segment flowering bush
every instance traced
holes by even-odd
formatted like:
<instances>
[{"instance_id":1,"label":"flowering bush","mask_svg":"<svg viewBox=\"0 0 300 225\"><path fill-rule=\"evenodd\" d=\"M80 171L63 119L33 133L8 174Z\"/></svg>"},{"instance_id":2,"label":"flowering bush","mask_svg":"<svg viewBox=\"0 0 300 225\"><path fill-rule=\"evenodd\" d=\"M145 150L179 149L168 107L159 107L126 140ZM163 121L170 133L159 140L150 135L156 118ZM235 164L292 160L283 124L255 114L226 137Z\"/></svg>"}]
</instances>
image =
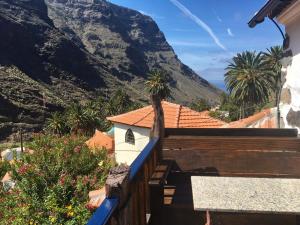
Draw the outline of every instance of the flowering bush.
<instances>
[{"instance_id":1,"label":"flowering bush","mask_svg":"<svg viewBox=\"0 0 300 225\"><path fill-rule=\"evenodd\" d=\"M25 154L20 161L15 162L12 166L12 174L13 178L16 182L16 187L7 194L1 187L0 194L0 224L63 224L85 224L93 212L85 205L88 201L88 192L103 186L107 174L113 163L107 158L106 151L102 150L91 152L84 143L84 139L75 137L38 136L28 147L34 150L34 154Z\"/></svg>"},{"instance_id":2,"label":"flowering bush","mask_svg":"<svg viewBox=\"0 0 300 225\"><path fill-rule=\"evenodd\" d=\"M11 166L10 165L8 161L1 161L0 159L0 179L2 179L2 178L6 173L7 172L9 171Z\"/></svg>"}]
</instances>

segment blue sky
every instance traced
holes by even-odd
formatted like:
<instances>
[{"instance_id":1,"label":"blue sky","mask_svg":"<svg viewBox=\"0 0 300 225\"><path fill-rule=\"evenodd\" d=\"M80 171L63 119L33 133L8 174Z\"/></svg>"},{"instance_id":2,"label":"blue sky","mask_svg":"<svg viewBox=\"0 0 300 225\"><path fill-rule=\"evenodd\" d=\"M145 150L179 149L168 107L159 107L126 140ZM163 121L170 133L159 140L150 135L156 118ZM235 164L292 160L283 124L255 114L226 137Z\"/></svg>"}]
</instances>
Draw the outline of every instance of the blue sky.
<instances>
[{"instance_id":1,"label":"blue sky","mask_svg":"<svg viewBox=\"0 0 300 225\"><path fill-rule=\"evenodd\" d=\"M253 50L260 51L274 45L278 45L282 44L282 38L279 32L272 22L268 20L253 29L249 28L247 23L252 17L264 4L267 0L167 0L110 0L110 2L133 9L137 10L152 17L156 22L164 34L167 40L181 60L204 78L217 85L222 86L224 71L230 59L238 52L246 50Z\"/></svg>"}]
</instances>

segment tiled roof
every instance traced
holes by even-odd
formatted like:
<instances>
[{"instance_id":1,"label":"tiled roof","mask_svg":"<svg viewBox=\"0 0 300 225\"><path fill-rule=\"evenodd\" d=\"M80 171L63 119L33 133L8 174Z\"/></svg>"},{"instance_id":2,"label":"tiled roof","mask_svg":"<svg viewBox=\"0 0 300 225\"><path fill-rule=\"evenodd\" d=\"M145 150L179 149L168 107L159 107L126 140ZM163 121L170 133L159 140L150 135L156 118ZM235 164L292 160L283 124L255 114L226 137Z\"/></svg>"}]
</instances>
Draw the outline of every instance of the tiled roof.
<instances>
[{"instance_id":1,"label":"tiled roof","mask_svg":"<svg viewBox=\"0 0 300 225\"><path fill-rule=\"evenodd\" d=\"M166 101L162 101L162 106L164 114L165 124L165 128L215 128L224 126L226 123L220 120L213 118L209 116L208 111L202 112L198 112L190 109L190 108L180 105L172 103ZM115 123L120 123L129 125L134 126L150 128L152 127L154 118L154 111L151 105L140 109L136 110L123 114L106 118Z\"/></svg>"},{"instance_id":2,"label":"tiled roof","mask_svg":"<svg viewBox=\"0 0 300 225\"><path fill-rule=\"evenodd\" d=\"M113 138L100 131L96 130L94 136L87 141L86 142L87 146L92 149L105 147L108 151L112 151L114 148L114 142Z\"/></svg>"},{"instance_id":3,"label":"tiled roof","mask_svg":"<svg viewBox=\"0 0 300 225\"><path fill-rule=\"evenodd\" d=\"M230 123L224 126L224 127L229 128L244 128L249 126L253 124L266 117L268 117L272 115L272 112L270 108L264 110L249 117L236 121ZM271 123L273 124L268 125L271 126L268 128L275 128L275 124Z\"/></svg>"}]
</instances>

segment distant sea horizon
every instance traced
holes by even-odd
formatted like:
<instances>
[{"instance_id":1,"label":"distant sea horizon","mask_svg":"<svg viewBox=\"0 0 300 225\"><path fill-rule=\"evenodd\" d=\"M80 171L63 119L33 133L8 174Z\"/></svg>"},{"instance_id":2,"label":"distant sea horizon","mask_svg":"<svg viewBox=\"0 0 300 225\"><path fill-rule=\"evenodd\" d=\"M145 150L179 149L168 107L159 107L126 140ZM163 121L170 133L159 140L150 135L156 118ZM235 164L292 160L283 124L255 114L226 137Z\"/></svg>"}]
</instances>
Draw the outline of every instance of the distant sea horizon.
<instances>
[{"instance_id":1,"label":"distant sea horizon","mask_svg":"<svg viewBox=\"0 0 300 225\"><path fill-rule=\"evenodd\" d=\"M211 81L208 80L211 84L224 91L227 92L225 83L223 82L225 81L220 80L222 81L219 80L215 81L217 80Z\"/></svg>"}]
</instances>

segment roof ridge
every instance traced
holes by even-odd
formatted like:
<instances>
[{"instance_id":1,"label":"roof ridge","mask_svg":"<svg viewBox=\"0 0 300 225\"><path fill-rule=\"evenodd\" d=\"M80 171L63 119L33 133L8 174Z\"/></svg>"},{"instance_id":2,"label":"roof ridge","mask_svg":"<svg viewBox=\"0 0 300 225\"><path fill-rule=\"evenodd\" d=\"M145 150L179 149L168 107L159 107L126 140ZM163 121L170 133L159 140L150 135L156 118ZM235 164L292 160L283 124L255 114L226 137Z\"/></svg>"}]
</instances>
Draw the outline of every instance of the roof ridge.
<instances>
[{"instance_id":1,"label":"roof ridge","mask_svg":"<svg viewBox=\"0 0 300 225\"><path fill-rule=\"evenodd\" d=\"M181 113L182 105L178 105L177 114L176 112L175 126L177 128L179 128L180 115Z\"/></svg>"},{"instance_id":2,"label":"roof ridge","mask_svg":"<svg viewBox=\"0 0 300 225\"><path fill-rule=\"evenodd\" d=\"M148 108L152 108L152 105L146 105L148 106L143 106L145 107L140 108L127 112L117 115L114 115L106 117L106 119L110 120L111 119L115 118L116 117L120 117L122 116L136 113L137 111L144 110Z\"/></svg>"},{"instance_id":3,"label":"roof ridge","mask_svg":"<svg viewBox=\"0 0 300 225\"><path fill-rule=\"evenodd\" d=\"M138 120L131 125L134 125L141 121L147 117L153 112L154 114L154 110L152 106L152 110L149 111L146 115L142 117Z\"/></svg>"}]
</instances>

